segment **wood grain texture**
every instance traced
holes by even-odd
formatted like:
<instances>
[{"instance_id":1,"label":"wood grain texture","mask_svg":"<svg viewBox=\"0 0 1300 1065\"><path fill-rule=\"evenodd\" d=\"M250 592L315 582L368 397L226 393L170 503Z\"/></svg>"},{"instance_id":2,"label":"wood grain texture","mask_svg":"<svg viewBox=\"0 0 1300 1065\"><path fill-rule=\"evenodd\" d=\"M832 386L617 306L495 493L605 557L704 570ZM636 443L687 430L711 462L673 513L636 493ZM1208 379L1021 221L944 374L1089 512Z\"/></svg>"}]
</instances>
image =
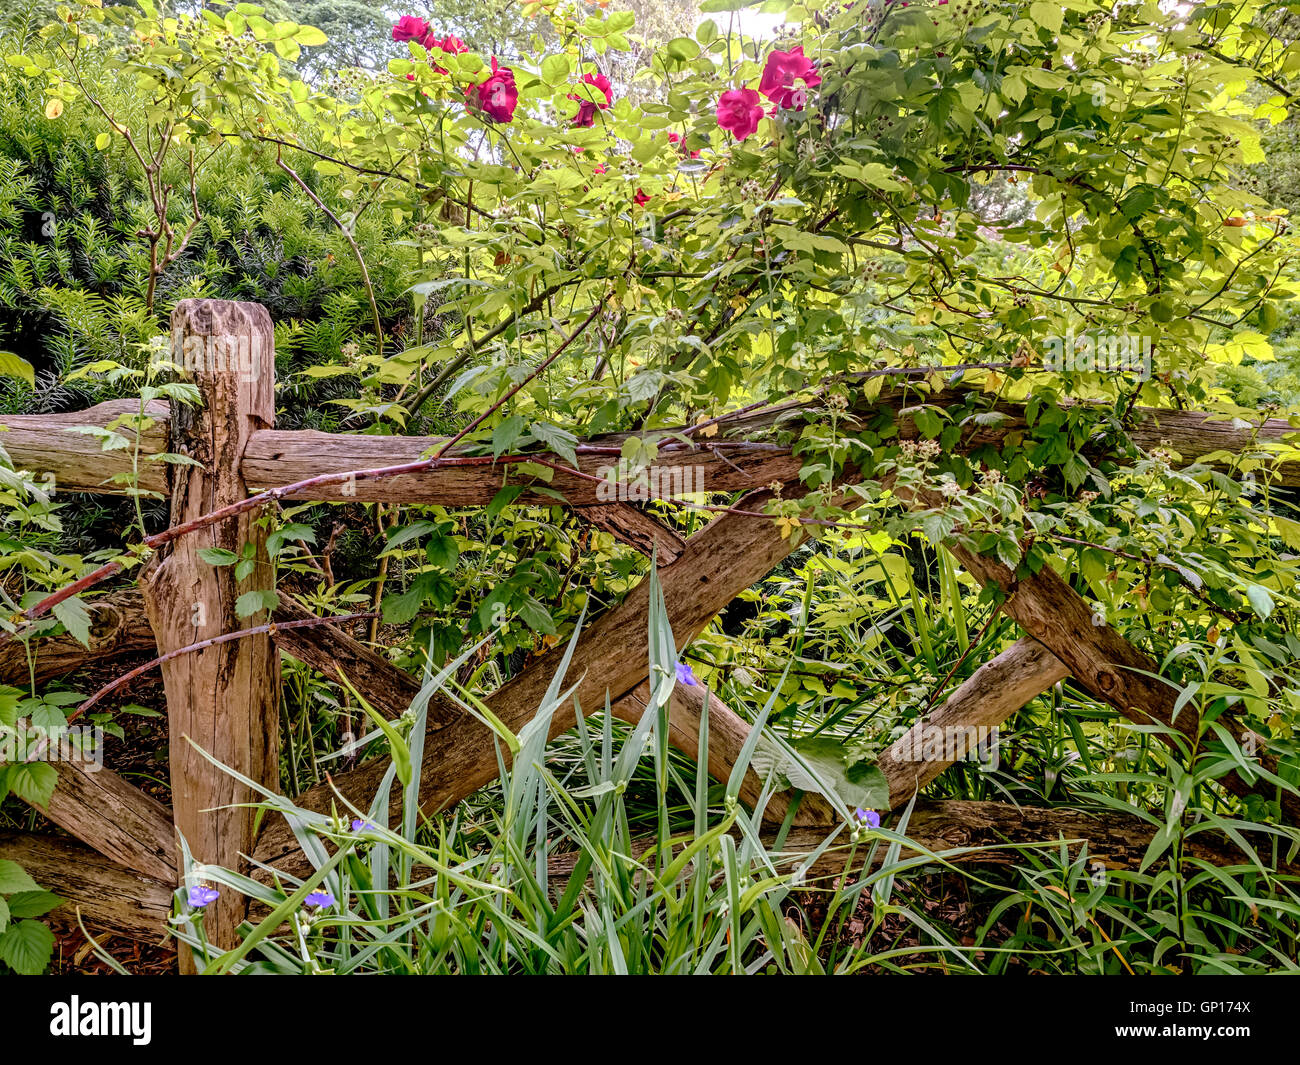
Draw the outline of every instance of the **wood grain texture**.
<instances>
[{"instance_id":1,"label":"wood grain texture","mask_svg":"<svg viewBox=\"0 0 1300 1065\"><path fill-rule=\"evenodd\" d=\"M161 665L168 707L170 768L175 824L198 861L239 870L252 846L254 811L232 807L254 799L252 791L206 760L195 746L251 779L278 788L279 655L269 635L257 635L183 655ZM173 360L187 367L203 398L203 408L180 408L172 420L172 450L192 456L201 466L172 466L172 524L179 524L246 497L249 491L239 472L244 448L251 434L274 421L273 330L268 313L258 305L209 300L184 300L172 311ZM164 557L150 562L142 579L145 603L160 654L266 621L264 611L240 618L235 605L242 592L272 588L273 581L257 512L247 512L236 519L206 527L173 543ZM231 948L245 907L236 892L225 892L207 911L205 930L214 943ZM239 554L246 543L253 545L256 570L242 582L235 581L234 567L215 567L199 558L199 549L215 546ZM262 353L251 368L228 359L242 350ZM182 950L182 972L193 968L187 951Z\"/></svg>"},{"instance_id":2,"label":"wood grain texture","mask_svg":"<svg viewBox=\"0 0 1300 1065\"><path fill-rule=\"evenodd\" d=\"M30 683L33 675L38 684L73 672L99 661L130 654L153 652L155 648L154 636L145 613L142 594L137 587L131 586L85 602L91 617L89 648L67 633L36 637L30 641L30 651L34 660L30 670L28 660L29 645L9 633L0 638L0 682L23 685Z\"/></svg>"},{"instance_id":3,"label":"wood grain texture","mask_svg":"<svg viewBox=\"0 0 1300 1065\"><path fill-rule=\"evenodd\" d=\"M575 517L631 546L647 557L655 557L656 550L660 565L675 561L684 550L685 542L679 535L636 506L626 503L614 503L574 508Z\"/></svg>"},{"instance_id":4,"label":"wood grain texture","mask_svg":"<svg viewBox=\"0 0 1300 1065\"><path fill-rule=\"evenodd\" d=\"M929 740L935 730L941 730L961 741L963 730L996 727L1034 698L1068 675L1068 667L1033 637L1025 637L980 667L964 682L951 692L943 704L916 724L882 753L877 763L889 785L889 809L896 809L968 751L963 743L953 751L956 757L919 757L935 746Z\"/></svg>"},{"instance_id":5,"label":"wood grain texture","mask_svg":"<svg viewBox=\"0 0 1300 1065\"><path fill-rule=\"evenodd\" d=\"M0 833L0 857L18 862L39 885L61 896L66 902L51 913L54 919L75 925L78 910L88 929L109 931L146 942L162 942L171 910L172 889L170 885L144 876L135 875L106 860L88 848L71 840L28 833Z\"/></svg>"},{"instance_id":6,"label":"wood grain texture","mask_svg":"<svg viewBox=\"0 0 1300 1065\"><path fill-rule=\"evenodd\" d=\"M58 781L47 806L37 808L51 821L125 869L171 883L175 881L176 872L173 818L167 807L108 769L78 762L60 761L52 763L58 774Z\"/></svg>"},{"instance_id":7,"label":"wood grain texture","mask_svg":"<svg viewBox=\"0 0 1300 1065\"><path fill-rule=\"evenodd\" d=\"M48 415L0 415L0 446L9 454L15 469L31 471L39 480L47 473L52 475L57 492L91 492L114 495L125 494L129 485L108 483L113 476L133 472L134 429L117 423L121 419L139 414L139 401L113 400L76 412ZM140 434L139 448L138 487L162 494L167 488L166 465L146 460L148 456L167 451L169 404L156 400L145 407L152 422ZM99 437L67 430L80 426L109 427L132 442L132 448L104 451Z\"/></svg>"}]
</instances>

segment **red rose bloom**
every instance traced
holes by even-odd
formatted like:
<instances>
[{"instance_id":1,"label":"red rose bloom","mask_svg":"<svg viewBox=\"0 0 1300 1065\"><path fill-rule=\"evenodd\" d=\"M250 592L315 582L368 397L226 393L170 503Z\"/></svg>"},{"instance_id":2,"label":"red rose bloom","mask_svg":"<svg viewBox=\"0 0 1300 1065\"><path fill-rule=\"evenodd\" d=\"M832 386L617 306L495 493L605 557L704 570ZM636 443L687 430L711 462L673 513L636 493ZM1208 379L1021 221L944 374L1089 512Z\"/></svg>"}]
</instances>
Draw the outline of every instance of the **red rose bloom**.
<instances>
[{"instance_id":1,"label":"red rose bloom","mask_svg":"<svg viewBox=\"0 0 1300 1065\"><path fill-rule=\"evenodd\" d=\"M393 41L402 42L413 40L421 41L429 33L429 27L426 21L416 16L402 16L392 30Z\"/></svg>"},{"instance_id":2,"label":"red rose bloom","mask_svg":"<svg viewBox=\"0 0 1300 1065\"><path fill-rule=\"evenodd\" d=\"M499 66L496 57L491 57L491 74L483 83L466 88L466 94L470 99L470 103L475 105L493 121L507 123L512 120L518 101L518 93L511 68Z\"/></svg>"},{"instance_id":3,"label":"red rose bloom","mask_svg":"<svg viewBox=\"0 0 1300 1065\"><path fill-rule=\"evenodd\" d=\"M579 101L579 110L573 121L573 126L588 127L593 126L596 112L608 108L612 103L612 88L608 78L601 74L586 74L583 78L583 83L592 87L599 92L587 91L586 95L569 94L569 99ZM599 93L603 93L605 100L602 104L594 99Z\"/></svg>"},{"instance_id":4,"label":"red rose bloom","mask_svg":"<svg viewBox=\"0 0 1300 1065\"><path fill-rule=\"evenodd\" d=\"M814 63L804 56L802 46L798 46L788 52L774 51L769 55L761 77L759 90L762 94L782 108L801 110L807 101L807 90L820 84L822 79L817 75ZM803 82L802 86L797 87L795 82Z\"/></svg>"},{"instance_id":5,"label":"red rose bloom","mask_svg":"<svg viewBox=\"0 0 1300 1065\"><path fill-rule=\"evenodd\" d=\"M638 188L633 201L639 206L644 206L652 198L642 190L644 189Z\"/></svg>"},{"instance_id":6,"label":"red rose bloom","mask_svg":"<svg viewBox=\"0 0 1300 1065\"><path fill-rule=\"evenodd\" d=\"M743 140L756 131L759 122L765 114L758 91L747 88L729 90L721 95L717 107L717 122L720 128L730 131L738 140Z\"/></svg>"}]
</instances>

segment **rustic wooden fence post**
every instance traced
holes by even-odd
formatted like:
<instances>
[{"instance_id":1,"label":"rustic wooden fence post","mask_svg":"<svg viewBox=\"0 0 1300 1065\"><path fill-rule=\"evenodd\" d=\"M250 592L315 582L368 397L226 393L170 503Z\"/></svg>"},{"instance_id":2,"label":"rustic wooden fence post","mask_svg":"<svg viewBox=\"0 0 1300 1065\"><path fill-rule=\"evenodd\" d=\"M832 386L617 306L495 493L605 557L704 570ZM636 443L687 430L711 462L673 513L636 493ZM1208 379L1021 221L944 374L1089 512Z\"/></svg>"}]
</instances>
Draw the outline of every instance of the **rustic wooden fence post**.
<instances>
[{"instance_id":1,"label":"rustic wooden fence post","mask_svg":"<svg viewBox=\"0 0 1300 1065\"><path fill-rule=\"evenodd\" d=\"M170 776L175 827L184 837L196 861L240 869L242 855L253 851L253 811L227 808L254 798L245 787L203 758L193 744L255 781L278 788L279 702L279 655L270 637L263 634L225 643L175 658L162 666L169 726ZM201 465L170 465L171 524L180 524L248 496L239 465L249 435L274 423L274 340L271 319L259 304L214 300L184 300L172 312L172 358L201 391L202 407L173 406L171 451L187 455ZM149 565L142 581L145 603L160 654L266 621L264 611L240 618L235 606L240 594L272 587L265 528L258 527L256 510L183 536ZM204 913L208 941L229 948L246 910L237 892L225 891ZM237 581L233 565L215 566L199 556L205 548L221 548L240 556L251 544L253 571ZM195 970L188 951L181 950L182 972Z\"/></svg>"}]
</instances>

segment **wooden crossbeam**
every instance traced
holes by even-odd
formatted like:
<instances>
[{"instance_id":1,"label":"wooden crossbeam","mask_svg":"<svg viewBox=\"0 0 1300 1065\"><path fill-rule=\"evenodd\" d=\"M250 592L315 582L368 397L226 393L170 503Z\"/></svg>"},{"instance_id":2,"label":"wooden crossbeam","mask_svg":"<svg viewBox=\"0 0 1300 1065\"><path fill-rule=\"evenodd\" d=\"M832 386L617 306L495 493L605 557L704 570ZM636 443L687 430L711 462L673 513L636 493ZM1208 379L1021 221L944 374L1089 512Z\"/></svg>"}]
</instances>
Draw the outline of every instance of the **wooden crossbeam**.
<instances>
[{"instance_id":1,"label":"wooden crossbeam","mask_svg":"<svg viewBox=\"0 0 1300 1065\"><path fill-rule=\"evenodd\" d=\"M86 603L91 619L89 646L84 645L69 633L37 637L27 643L11 634L0 635L0 682L18 685L41 683L73 672L95 662L135 653L149 652L155 650L154 636L144 612L142 595L134 585Z\"/></svg>"},{"instance_id":2,"label":"wooden crossbeam","mask_svg":"<svg viewBox=\"0 0 1300 1065\"><path fill-rule=\"evenodd\" d=\"M87 926L108 930L141 941L157 943L165 936L171 911L173 881L164 882L132 873L105 859L87 847L70 840L30 833L0 833L0 855L18 862L37 883L61 896L66 902L52 913L54 917L73 922L79 910Z\"/></svg>"},{"instance_id":3,"label":"wooden crossbeam","mask_svg":"<svg viewBox=\"0 0 1300 1065\"><path fill-rule=\"evenodd\" d=\"M1195 745L1199 726L1196 709L1188 704L1175 713L1176 689L1158 679L1160 664L1132 644L1111 626L1094 624L1092 607L1049 566L1022 580L997 559L977 554L953 539L944 545L980 585L995 584L1008 594L1001 609L1061 661L1081 687L1139 725L1161 725ZM1220 778L1225 787L1237 795L1256 793L1271 800L1277 796L1275 784L1248 780L1234 770ZM1284 792L1280 798L1282 809L1293 824L1300 823L1300 797ZM913 504L936 509L945 505L943 497L928 491L914 492ZM1242 742L1246 730L1232 715L1220 714L1217 722ZM1277 759L1265 752L1257 756L1260 766L1276 775ZM1161 738L1173 744L1176 737L1162 733Z\"/></svg>"},{"instance_id":4,"label":"wooden crossbeam","mask_svg":"<svg viewBox=\"0 0 1300 1065\"><path fill-rule=\"evenodd\" d=\"M907 837L928 852L936 853L963 848L991 848L973 853L949 855L945 860L956 865L1029 865L1024 845L1067 841L1070 858L1077 859L1086 842L1090 874L1093 861L1108 869L1138 869L1158 828L1139 816L1121 812L1029 807L997 801L939 800L917 803L904 830ZM859 875L881 865L889 848L860 842L854 845L847 830L814 861L805 878L805 884L827 886L845 876ZM1185 836L1183 856L1223 867L1253 865L1237 843L1221 833L1201 830ZM773 862L779 872L790 873L826 842L827 829L810 825L791 829ZM561 854L550 859L547 873L560 891L576 866L577 854ZM1271 856L1269 837L1255 834L1248 840L1262 856ZM1283 861L1276 871L1287 876L1300 876L1300 867ZM903 847L900 861L916 857L924 852ZM633 849L638 856L655 843L648 839ZM775 847L775 832L763 832L764 844Z\"/></svg>"},{"instance_id":5,"label":"wooden crossbeam","mask_svg":"<svg viewBox=\"0 0 1300 1065\"><path fill-rule=\"evenodd\" d=\"M921 720L883 752L877 763L888 783L891 810L903 805L951 764L968 754L965 730L997 727L1031 700L1068 675L1068 668L1039 641L1026 636L977 669L968 679L951 692L941 706ZM951 750L946 744L936 756L932 737L937 729L958 742Z\"/></svg>"},{"instance_id":6,"label":"wooden crossbeam","mask_svg":"<svg viewBox=\"0 0 1300 1065\"><path fill-rule=\"evenodd\" d=\"M77 426L102 426L139 410L135 401L110 401L80 412L52 415L0 415L0 441L18 469L54 474L58 489L122 494L126 486L107 484L112 475L132 472L132 449L102 452L98 438L64 430ZM251 491L269 489L325 473L338 473L415 461L438 450L445 437L390 437L266 429L251 436L244 460L243 476ZM735 442L809 410L807 404L793 402L718 419L716 437L701 438L701 449L663 450L655 464L671 476L673 468L698 467L708 491L746 491L774 481L791 481L800 466L787 449L772 447L741 453L709 450L708 439ZM1265 419L1253 426L1199 412L1136 407L1130 436L1141 449L1170 446L1189 464L1217 451L1237 455L1276 443L1298 431L1282 418ZM487 504L501 486L501 469L447 468L385 480L304 492L291 497L343 502L369 501L474 506ZM168 450L167 404L155 401L146 408L154 423L140 435L139 487L162 493L167 491L167 468L148 458ZM1024 433L1028 427L1023 404L998 400L993 409L1003 416L998 425L968 425L958 449L1001 445L1009 433ZM556 470L554 487L575 506L600 504L595 482ZM901 412L917 402L917 393L889 392L862 409ZM1278 468L1276 484L1300 486L1300 458L1293 456ZM585 455L578 464L589 477L617 461L610 455ZM914 419L905 413L899 417L899 438L910 439L919 435ZM584 443L618 447L626 437L611 434ZM525 501L555 503L553 496L523 496ZM565 460L552 453L537 458L563 466Z\"/></svg>"},{"instance_id":7,"label":"wooden crossbeam","mask_svg":"<svg viewBox=\"0 0 1300 1065\"><path fill-rule=\"evenodd\" d=\"M576 508L574 512L577 517L596 528L609 533L619 540L635 548L648 557L654 557L656 553L661 565L675 561L684 550L685 542L679 535L642 510L628 503L610 503Z\"/></svg>"},{"instance_id":8,"label":"wooden crossbeam","mask_svg":"<svg viewBox=\"0 0 1300 1065\"><path fill-rule=\"evenodd\" d=\"M33 472L39 478L52 473L57 492L92 492L114 495L126 494L133 485L109 482L116 475L134 473L133 454L137 445L134 430L119 423L140 413L140 403L132 400L112 400L80 411L60 414L20 415L0 415L0 444L11 458L14 468ZM147 459L168 450L168 403L154 400L144 408L152 423L140 432L137 488L159 493L167 492L167 466ZM99 437L69 430L81 427L110 427L131 441L132 447L105 451Z\"/></svg>"}]
</instances>

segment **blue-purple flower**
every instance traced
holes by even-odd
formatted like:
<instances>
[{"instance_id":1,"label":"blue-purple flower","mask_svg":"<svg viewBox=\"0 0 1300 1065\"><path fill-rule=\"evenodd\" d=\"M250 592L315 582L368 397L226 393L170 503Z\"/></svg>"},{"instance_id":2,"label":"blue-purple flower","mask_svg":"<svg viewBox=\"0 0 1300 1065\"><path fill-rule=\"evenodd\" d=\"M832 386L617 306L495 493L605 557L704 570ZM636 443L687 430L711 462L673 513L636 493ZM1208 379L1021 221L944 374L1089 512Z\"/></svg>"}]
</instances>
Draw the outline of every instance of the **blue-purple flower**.
<instances>
[{"instance_id":1,"label":"blue-purple flower","mask_svg":"<svg viewBox=\"0 0 1300 1065\"><path fill-rule=\"evenodd\" d=\"M187 897L188 904L194 909L203 909L217 899L220 893L214 888L203 885L193 885L188 888Z\"/></svg>"},{"instance_id":2,"label":"blue-purple flower","mask_svg":"<svg viewBox=\"0 0 1300 1065\"><path fill-rule=\"evenodd\" d=\"M327 907L335 905L336 900L332 894L325 890L317 890L307 895L304 901L311 906L321 908Z\"/></svg>"},{"instance_id":3,"label":"blue-purple flower","mask_svg":"<svg viewBox=\"0 0 1300 1065\"><path fill-rule=\"evenodd\" d=\"M855 818L861 823L872 829L880 828L881 818L879 813L873 810L867 810L859 808L854 811Z\"/></svg>"},{"instance_id":4,"label":"blue-purple flower","mask_svg":"<svg viewBox=\"0 0 1300 1065\"><path fill-rule=\"evenodd\" d=\"M676 665L676 677L678 682L690 686L698 686L699 682L693 673L689 664L679 661Z\"/></svg>"},{"instance_id":5,"label":"blue-purple flower","mask_svg":"<svg viewBox=\"0 0 1300 1065\"><path fill-rule=\"evenodd\" d=\"M351 821L351 832L373 831L377 831L376 826L370 822L359 818L356 818Z\"/></svg>"}]
</instances>

